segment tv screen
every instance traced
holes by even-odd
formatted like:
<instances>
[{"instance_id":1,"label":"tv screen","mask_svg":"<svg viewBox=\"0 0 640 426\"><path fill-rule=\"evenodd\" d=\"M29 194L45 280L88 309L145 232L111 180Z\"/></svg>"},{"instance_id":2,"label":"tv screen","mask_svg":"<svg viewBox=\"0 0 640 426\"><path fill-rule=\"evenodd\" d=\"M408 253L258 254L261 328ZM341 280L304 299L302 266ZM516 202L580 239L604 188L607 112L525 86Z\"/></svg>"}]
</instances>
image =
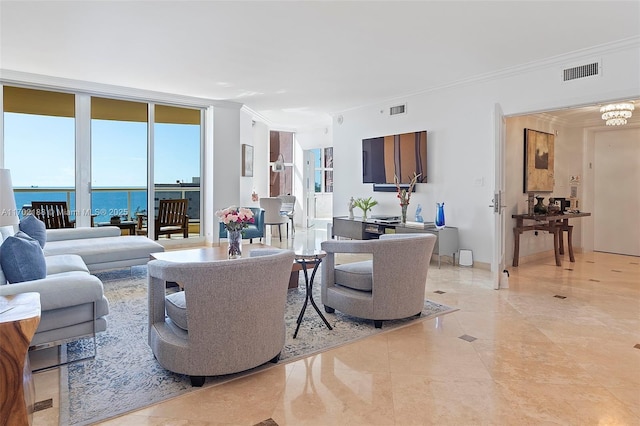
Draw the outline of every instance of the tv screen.
<instances>
[{"instance_id":1,"label":"tv screen","mask_svg":"<svg viewBox=\"0 0 640 426\"><path fill-rule=\"evenodd\" d=\"M427 131L416 132L372 138L362 140L362 151L363 183L386 184L394 184L394 175L398 177L401 184L409 184L415 173L420 174L418 182L427 183Z\"/></svg>"}]
</instances>

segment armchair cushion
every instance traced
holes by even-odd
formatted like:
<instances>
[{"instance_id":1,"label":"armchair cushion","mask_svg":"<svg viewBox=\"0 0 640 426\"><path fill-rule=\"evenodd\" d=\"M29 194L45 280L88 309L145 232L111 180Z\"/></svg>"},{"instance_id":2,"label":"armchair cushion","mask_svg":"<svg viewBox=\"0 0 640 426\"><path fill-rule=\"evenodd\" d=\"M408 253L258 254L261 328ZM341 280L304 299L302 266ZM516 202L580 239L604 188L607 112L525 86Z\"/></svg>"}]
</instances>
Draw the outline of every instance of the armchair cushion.
<instances>
[{"instance_id":1,"label":"armchair cushion","mask_svg":"<svg viewBox=\"0 0 640 426\"><path fill-rule=\"evenodd\" d=\"M335 266L335 282L336 284L356 290L372 292L372 281L373 267L372 260L351 263Z\"/></svg>"},{"instance_id":2,"label":"armchair cushion","mask_svg":"<svg viewBox=\"0 0 640 426\"><path fill-rule=\"evenodd\" d=\"M184 330L188 330L188 326L186 304L185 293L184 291L180 291L165 297L166 303L166 312L168 316L175 325Z\"/></svg>"},{"instance_id":3,"label":"armchair cushion","mask_svg":"<svg viewBox=\"0 0 640 426\"><path fill-rule=\"evenodd\" d=\"M16 283L46 278L47 269L44 254L38 242L20 230L13 236L7 238L0 247L0 263L6 279L10 283Z\"/></svg>"},{"instance_id":4,"label":"armchair cushion","mask_svg":"<svg viewBox=\"0 0 640 426\"><path fill-rule=\"evenodd\" d=\"M33 215L29 214L22 219L19 224L19 230L23 232L32 238L38 241L41 248L44 248L46 242L47 236L45 223L37 218Z\"/></svg>"}]
</instances>

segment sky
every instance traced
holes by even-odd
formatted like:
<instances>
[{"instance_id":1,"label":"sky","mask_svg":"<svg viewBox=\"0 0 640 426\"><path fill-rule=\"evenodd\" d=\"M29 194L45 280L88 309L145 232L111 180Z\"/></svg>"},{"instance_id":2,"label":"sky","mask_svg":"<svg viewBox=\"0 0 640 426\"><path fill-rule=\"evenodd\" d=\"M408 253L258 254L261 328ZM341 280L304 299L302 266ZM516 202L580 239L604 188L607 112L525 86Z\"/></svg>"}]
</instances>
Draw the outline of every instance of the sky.
<instances>
[{"instance_id":1,"label":"sky","mask_svg":"<svg viewBox=\"0 0 640 426\"><path fill-rule=\"evenodd\" d=\"M5 113L5 167L11 170L13 187L74 187L75 155L74 145L75 123L74 118L12 113ZM147 123L92 119L91 123L92 187L146 187L147 177ZM155 138L155 183L192 182L192 178L200 176L200 126L180 124L156 124L154 128Z\"/></svg>"}]
</instances>

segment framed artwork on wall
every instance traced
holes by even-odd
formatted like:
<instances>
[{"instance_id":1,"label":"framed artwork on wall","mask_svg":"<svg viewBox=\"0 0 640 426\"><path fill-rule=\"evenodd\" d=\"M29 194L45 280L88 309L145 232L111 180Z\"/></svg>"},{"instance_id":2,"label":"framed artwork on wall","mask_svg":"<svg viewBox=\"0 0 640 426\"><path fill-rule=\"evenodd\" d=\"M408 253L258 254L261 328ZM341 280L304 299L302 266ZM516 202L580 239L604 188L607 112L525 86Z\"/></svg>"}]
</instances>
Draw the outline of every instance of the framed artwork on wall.
<instances>
[{"instance_id":1,"label":"framed artwork on wall","mask_svg":"<svg viewBox=\"0 0 640 426\"><path fill-rule=\"evenodd\" d=\"M523 192L552 192L554 189L554 140L555 136L552 134L524 128L524 179Z\"/></svg>"},{"instance_id":2,"label":"framed artwork on wall","mask_svg":"<svg viewBox=\"0 0 640 426\"><path fill-rule=\"evenodd\" d=\"M246 144L242 144L242 176L249 177L253 177L253 146Z\"/></svg>"}]
</instances>

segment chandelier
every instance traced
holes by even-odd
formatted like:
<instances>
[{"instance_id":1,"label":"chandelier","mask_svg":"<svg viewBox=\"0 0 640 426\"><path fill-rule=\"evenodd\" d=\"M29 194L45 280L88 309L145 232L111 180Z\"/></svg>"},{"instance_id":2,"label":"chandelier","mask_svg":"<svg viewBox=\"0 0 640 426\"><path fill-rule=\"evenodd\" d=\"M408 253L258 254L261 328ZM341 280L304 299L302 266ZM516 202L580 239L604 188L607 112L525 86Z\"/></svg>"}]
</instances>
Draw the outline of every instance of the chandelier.
<instances>
[{"instance_id":1,"label":"chandelier","mask_svg":"<svg viewBox=\"0 0 640 426\"><path fill-rule=\"evenodd\" d=\"M610 126L623 125L627 124L627 119L631 117L634 109L634 103L619 103L617 104L611 104L603 106L599 109L602 114L602 119L606 121L606 125Z\"/></svg>"}]
</instances>

